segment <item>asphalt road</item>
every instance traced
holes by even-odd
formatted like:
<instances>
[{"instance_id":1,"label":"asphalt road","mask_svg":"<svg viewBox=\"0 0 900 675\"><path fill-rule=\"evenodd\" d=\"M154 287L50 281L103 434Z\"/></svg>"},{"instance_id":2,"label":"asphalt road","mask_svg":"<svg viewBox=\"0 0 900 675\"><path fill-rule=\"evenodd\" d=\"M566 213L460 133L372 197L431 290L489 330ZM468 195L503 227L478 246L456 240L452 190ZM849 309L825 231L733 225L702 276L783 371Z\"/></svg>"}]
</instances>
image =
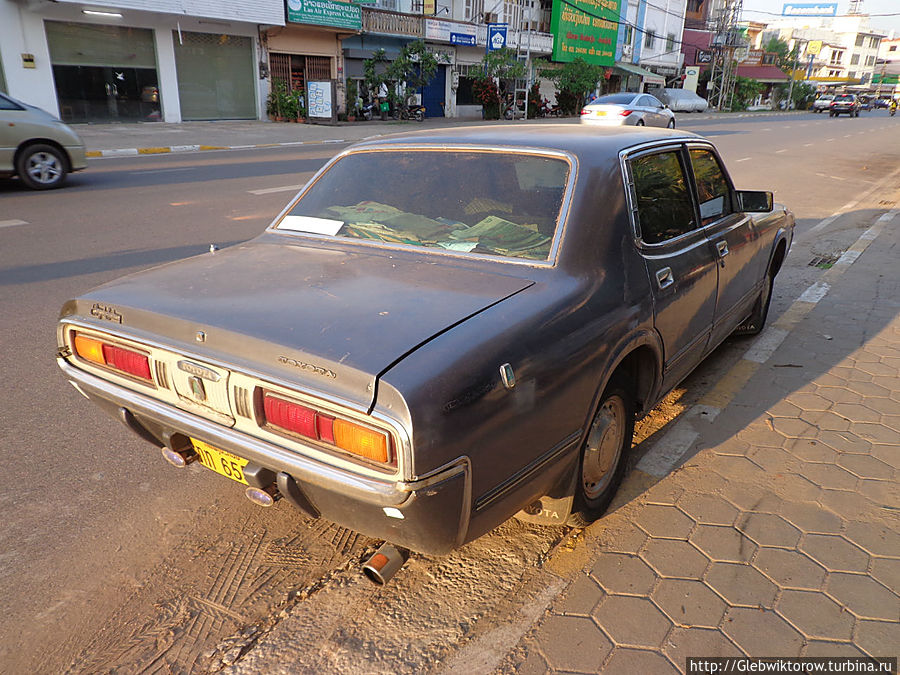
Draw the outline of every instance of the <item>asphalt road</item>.
<instances>
[{"instance_id":1,"label":"asphalt road","mask_svg":"<svg viewBox=\"0 0 900 675\"><path fill-rule=\"evenodd\" d=\"M349 571L373 542L341 528L306 520L283 503L266 512L250 504L232 484L198 467L175 471L153 450L88 404L61 376L54 362L56 313L66 300L98 284L141 269L247 240L262 230L303 182L341 146L321 146L93 160L88 170L70 177L68 188L45 193L26 192L15 182L0 183L0 412L0 441L4 450L0 486L0 662L6 672L196 671L214 667L244 631L249 635ZM738 188L770 189L798 215L797 242L776 285L772 311L775 317L822 272L808 262L844 250L875 211L893 206L884 202L880 186L900 165L900 121L879 110L855 119L806 114L701 120L679 115L679 126L715 140ZM422 659L451 655L456 644L502 620L512 597L542 597L533 581L542 557L567 531L527 527L513 521L449 559L411 560L409 579L376 595L380 621L361 621L349 606L310 605L310 622L321 627L345 620L344 636L360 655L342 662L349 672L363 672L367 663L398 672L413 672ZM686 383L687 396L694 396L736 357L742 344L728 343ZM372 646L370 633L397 625L404 626L387 647ZM425 617L415 603L433 593L436 578L443 597ZM317 646L303 642L298 657L312 669ZM665 413L641 432L649 437L668 421Z\"/></svg>"}]
</instances>

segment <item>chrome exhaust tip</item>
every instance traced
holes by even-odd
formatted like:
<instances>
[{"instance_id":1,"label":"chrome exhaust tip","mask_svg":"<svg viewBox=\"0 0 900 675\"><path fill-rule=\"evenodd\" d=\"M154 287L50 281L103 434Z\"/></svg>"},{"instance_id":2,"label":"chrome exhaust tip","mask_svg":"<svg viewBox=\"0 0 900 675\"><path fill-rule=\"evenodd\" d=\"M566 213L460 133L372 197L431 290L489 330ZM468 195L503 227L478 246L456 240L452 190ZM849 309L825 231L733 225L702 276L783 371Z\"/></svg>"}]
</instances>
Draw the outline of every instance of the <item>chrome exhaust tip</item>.
<instances>
[{"instance_id":1,"label":"chrome exhaust tip","mask_svg":"<svg viewBox=\"0 0 900 675\"><path fill-rule=\"evenodd\" d=\"M176 451L166 447L161 447L160 450L165 460L177 468L183 468L197 459L196 453L192 451Z\"/></svg>"},{"instance_id":2,"label":"chrome exhaust tip","mask_svg":"<svg viewBox=\"0 0 900 675\"><path fill-rule=\"evenodd\" d=\"M409 557L409 552L404 549L399 549L385 542L363 565L362 571L369 580L378 585L384 585L396 574Z\"/></svg>"},{"instance_id":3,"label":"chrome exhaust tip","mask_svg":"<svg viewBox=\"0 0 900 675\"><path fill-rule=\"evenodd\" d=\"M246 488L245 492L245 496L253 503L263 507L270 507L282 496L275 485L271 485L266 488L260 488L252 486Z\"/></svg>"}]
</instances>

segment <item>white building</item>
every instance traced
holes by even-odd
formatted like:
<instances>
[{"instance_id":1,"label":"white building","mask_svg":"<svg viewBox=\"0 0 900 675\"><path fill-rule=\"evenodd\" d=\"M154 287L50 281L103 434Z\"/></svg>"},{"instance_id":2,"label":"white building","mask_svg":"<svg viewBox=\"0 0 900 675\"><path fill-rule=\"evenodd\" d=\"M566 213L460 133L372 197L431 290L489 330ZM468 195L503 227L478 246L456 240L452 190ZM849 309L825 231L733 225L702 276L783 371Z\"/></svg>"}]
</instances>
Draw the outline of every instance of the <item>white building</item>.
<instances>
[{"instance_id":1,"label":"white building","mask_svg":"<svg viewBox=\"0 0 900 675\"><path fill-rule=\"evenodd\" d=\"M93 0L89 5L71 0L0 0L0 89L5 89L11 96L58 114L64 121L83 122L162 120L170 122L197 119L256 119L264 117L268 83L260 67L259 25L285 25L284 0L256 0L252 3L235 0Z\"/></svg>"},{"instance_id":2,"label":"white building","mask_svg":"<svg viewBox=\"0 0 900 675\"><path fill-rule=\"evenodd\" d=\"M644 0L629 0L621 6L624 25L620 64L637 66L657 76L644 75L642 79L645 86L665 86L665 78L674 78L680 74L683 61L682 42L687 4L687 0L658 0L651 2Z\"/></svg>"}]
</instances>

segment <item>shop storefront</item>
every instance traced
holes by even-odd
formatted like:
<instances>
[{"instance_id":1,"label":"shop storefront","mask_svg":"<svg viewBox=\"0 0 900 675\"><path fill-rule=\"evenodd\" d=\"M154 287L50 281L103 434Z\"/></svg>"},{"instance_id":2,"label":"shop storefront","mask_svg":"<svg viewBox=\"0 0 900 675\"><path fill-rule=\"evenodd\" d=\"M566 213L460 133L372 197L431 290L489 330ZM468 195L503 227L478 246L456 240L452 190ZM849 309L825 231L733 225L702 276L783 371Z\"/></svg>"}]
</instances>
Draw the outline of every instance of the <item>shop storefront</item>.
<instances>
[{"instance_id":1,"label":"shop storefront","mask_svg":"<svg viewBox=\"0 0 900 675\"><path fill-rule=\"evenodd\" d=\"M160 107L156 55L152 30L130 27L50 21L44 21L61 120L68 122L96 122L160 120Z\"/></svg>"},{"instance_id":2,"label":"shop storefront","mask_svg":"<svg viewBox=\"0 0 900 675\"><path fill-rule=\"evenodd\" d=\"M226 119L257 119L257 108L254 87L255 76L253 44L251 38L243 36L182 31L174 31L173 36L178 89L182 119L186 121Z\"/></svg>"}]
</instances>

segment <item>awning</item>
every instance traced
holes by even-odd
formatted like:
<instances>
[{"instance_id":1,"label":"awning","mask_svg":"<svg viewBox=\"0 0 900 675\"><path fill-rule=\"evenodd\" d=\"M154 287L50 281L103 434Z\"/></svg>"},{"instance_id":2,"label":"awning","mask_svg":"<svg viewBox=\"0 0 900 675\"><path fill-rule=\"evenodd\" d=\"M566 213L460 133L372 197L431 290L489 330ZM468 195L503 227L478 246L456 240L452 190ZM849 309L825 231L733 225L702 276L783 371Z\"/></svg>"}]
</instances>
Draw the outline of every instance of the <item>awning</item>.
<instances>
[{"instance_id":1,"label":"awning","mask_svg":"<svg viewBox=\"0 0 900 675\"><path fill-rule=\"evenodd\" d=\"M643 83L658 84L664 87L665 85L665 78L650 71L629 63L616 62L614 65L615 68L629 74L640 76L643 80Z\"/></svg>"},{"instance_id":2,"label":"awning","mask_svg":"<svg viewBox=\"0 0 900 675\"><path fill-rule=\"evenodd\" d=\"M788 82L791 78L775 65L744 65L738 64L736 71L737 76L756 80L765 83L773 83Z\"/></svg>"}]
</instances>

